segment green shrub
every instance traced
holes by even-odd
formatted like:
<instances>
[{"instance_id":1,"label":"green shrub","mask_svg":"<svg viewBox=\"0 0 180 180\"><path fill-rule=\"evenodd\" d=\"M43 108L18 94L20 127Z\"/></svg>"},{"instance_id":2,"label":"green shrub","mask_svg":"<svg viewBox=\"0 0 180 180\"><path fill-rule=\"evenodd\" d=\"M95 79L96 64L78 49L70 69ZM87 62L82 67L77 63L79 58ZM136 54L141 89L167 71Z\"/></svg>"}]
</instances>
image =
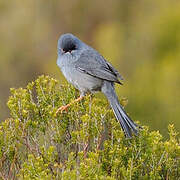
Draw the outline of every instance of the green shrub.
<instances>
[{"instance_id":1,"label":"green shrub","mask_svg":"<svg viewBox=\"0 0 180 180\"><path fill-rule=\"evenodd\" d=\"M57 80L51 78L46 76L41 76L35 82L29 83L26 89L11 89L11 95L9 99L8 104L11 114L10 118L1 123L0 128L0 175L1 179L63 179L103 179L111 180L120 179L178 179L180 176L180 148L173 125L169 125L169 139L165 141L159 132L150 132L147 127L143 127L138 137L134 137L129 140L125 139L119 124L115 119L113 113L106 100L104 100L90 96L85 97L81 102L73 104L67 111L56 115L57 108L70 102L78 96L78 92L70 85L60 85Z\"/></svg>"}]
</instances>

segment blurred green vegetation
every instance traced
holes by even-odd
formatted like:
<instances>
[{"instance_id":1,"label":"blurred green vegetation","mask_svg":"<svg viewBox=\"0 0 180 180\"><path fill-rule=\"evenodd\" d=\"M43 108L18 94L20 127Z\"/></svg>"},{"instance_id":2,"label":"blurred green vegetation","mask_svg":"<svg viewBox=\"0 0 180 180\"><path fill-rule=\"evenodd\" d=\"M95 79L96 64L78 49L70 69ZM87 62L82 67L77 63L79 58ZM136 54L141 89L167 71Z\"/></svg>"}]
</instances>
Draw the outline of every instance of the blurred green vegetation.
<instances>
[{"instance_id":1,"label":"blurred green vegetation","mask_svg":"<svg viewBox=\"0 0 180 180\"><path fill-rule=\"evenodd\" d=\"M9 97L8 106L11 112L11 117L0 123L0 179L33 179L37 180L41 179L45 179L49 180L54 179L77 180L78 179L97 180L105 180L130 179L134 180L141 179L170 179L174 180L179 178L180 172L180 139L177 138L177 133L173 125L169 125L167 130L169 135L167 140L157 131L150 131L147 126L142 126L139 135L130 139L126 139L118 121L115 118L113 112L109 107L107 100L102 100L98 98L90 96L86 96L81 102L72 104L69 108L67 112L56 114L58 107L73 101L80 94L70 85L63 85L53 78L46 76L40 76L36 81L29 83L26 88L11 89L11 96Z\"/></svg>"},{"instance_id":2,"label":"blurred green vegetation","mask_svg":"<svg viewBox=\"0 0 180 180\"><path fill-rule=\"evenodd\" d=\"M167 125L172 122L179 131L180 129L180 110L180 95L179 91L180 87L180 73L179 69L180 65L180 2L177 0L161 0L157 1L153 0L140 0L128 1L124 0L98 1L92 0L90 1L76 0L67 1L63 0L60 1L56 0L44 2L43 0L21 1L23 0L6 1L0 0L0 120L3 121L9 114L6 104L9 94L10 87L18 87L23 86L28 82L35 79L40 74L48 74L63 81L65 81L56 64L57 55L56 54L57 40L62 33L69 32L73 33L86 42L95 48L109 61L116 67L125 79L124 86L116 88L120 97L127 97L129 101L127 108L131 115L133 120L137 120L155 130L159 130L163 135L167 136Z\"/></svg>"}]
</instances>

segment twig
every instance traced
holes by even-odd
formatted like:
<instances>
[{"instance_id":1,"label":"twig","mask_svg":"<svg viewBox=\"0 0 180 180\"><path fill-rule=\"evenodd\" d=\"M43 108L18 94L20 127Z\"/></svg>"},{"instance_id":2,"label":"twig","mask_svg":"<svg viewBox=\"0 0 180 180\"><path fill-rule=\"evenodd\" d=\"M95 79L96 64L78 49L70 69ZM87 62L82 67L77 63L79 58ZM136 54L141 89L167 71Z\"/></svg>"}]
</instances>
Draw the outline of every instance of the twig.
<instances>
[{"instance_id":1,"label":"twig","mask_svg":"<svg viewBox=\"0 0 180 180\"><path fill-rule=\"evenodd\" d=\"M17 148L15 146L15 152L14 156L13 161L11 164L8 175L8 178L6 179L11 179L12 174L12 170L14 166L17 154Z\"/></svg>"},{"instance_id":2,"label":"twig","mask_svg":"<svg viewBox=\"0 0 180 180\"><path fill-rule=\"evenodd\" d=\"M3 180L7 180L6 179L2 173L0 171L0 176Z\"/></svg>"}]
</instances>

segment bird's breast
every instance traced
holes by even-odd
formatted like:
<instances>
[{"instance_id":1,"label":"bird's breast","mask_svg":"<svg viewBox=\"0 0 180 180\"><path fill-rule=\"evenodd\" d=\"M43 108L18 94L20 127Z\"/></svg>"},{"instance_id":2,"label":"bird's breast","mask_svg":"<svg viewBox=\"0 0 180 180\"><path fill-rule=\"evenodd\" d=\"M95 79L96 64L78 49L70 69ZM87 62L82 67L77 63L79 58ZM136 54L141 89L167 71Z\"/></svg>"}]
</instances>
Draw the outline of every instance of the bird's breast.
<instances>
[{"instance_id":1,"label":"bird's breast","mask_svg":"<svg viewBox=\"0 0 180 180\"><path fill-rule=\"evenodd\" d=\"M65 77L69 83L70 83L82 92L92 91L96 90L99 90L102 85L102 80L89 75L85 73L83 73L76 69L73 65L68 65L70 66L63 66L61 69L62 72Z\"/></svg>"}]
</instances>

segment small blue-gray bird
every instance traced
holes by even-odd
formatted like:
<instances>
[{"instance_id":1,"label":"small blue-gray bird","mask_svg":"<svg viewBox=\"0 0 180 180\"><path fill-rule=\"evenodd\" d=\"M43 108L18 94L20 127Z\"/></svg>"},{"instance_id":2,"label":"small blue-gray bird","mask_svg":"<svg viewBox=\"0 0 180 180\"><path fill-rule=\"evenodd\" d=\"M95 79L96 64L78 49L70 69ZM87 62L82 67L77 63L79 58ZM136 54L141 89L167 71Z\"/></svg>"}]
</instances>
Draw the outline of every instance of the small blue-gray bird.
<instances>
[{"instance_id":1,"label":"small blue-gray bird","mask_svg":"<svg viewBox=\"0 0 180 180\"><path fill-rule=\"evenodd\" d=\"M114 88L114 83L123 84L119 81L123 79L116 69L99 54L96 50L89 46L73 35L69 33L60 36L58 43L58 55L57 64L61 70L63 74L69 83L71 83L74 87L80 91L80 97L74 101L80 101L84 95L85 96L88 91L92 93L97 91L101 91L107 98L112 108L116 118L119 122L123 130L126 137L131 139L132 135L132 131L136 136L138 133L138 127L131 119L126 113L123 108L120 104ZM67 108L70 104L59 108L57 112L61 111Z\"/></svg>"}]
</instances>

